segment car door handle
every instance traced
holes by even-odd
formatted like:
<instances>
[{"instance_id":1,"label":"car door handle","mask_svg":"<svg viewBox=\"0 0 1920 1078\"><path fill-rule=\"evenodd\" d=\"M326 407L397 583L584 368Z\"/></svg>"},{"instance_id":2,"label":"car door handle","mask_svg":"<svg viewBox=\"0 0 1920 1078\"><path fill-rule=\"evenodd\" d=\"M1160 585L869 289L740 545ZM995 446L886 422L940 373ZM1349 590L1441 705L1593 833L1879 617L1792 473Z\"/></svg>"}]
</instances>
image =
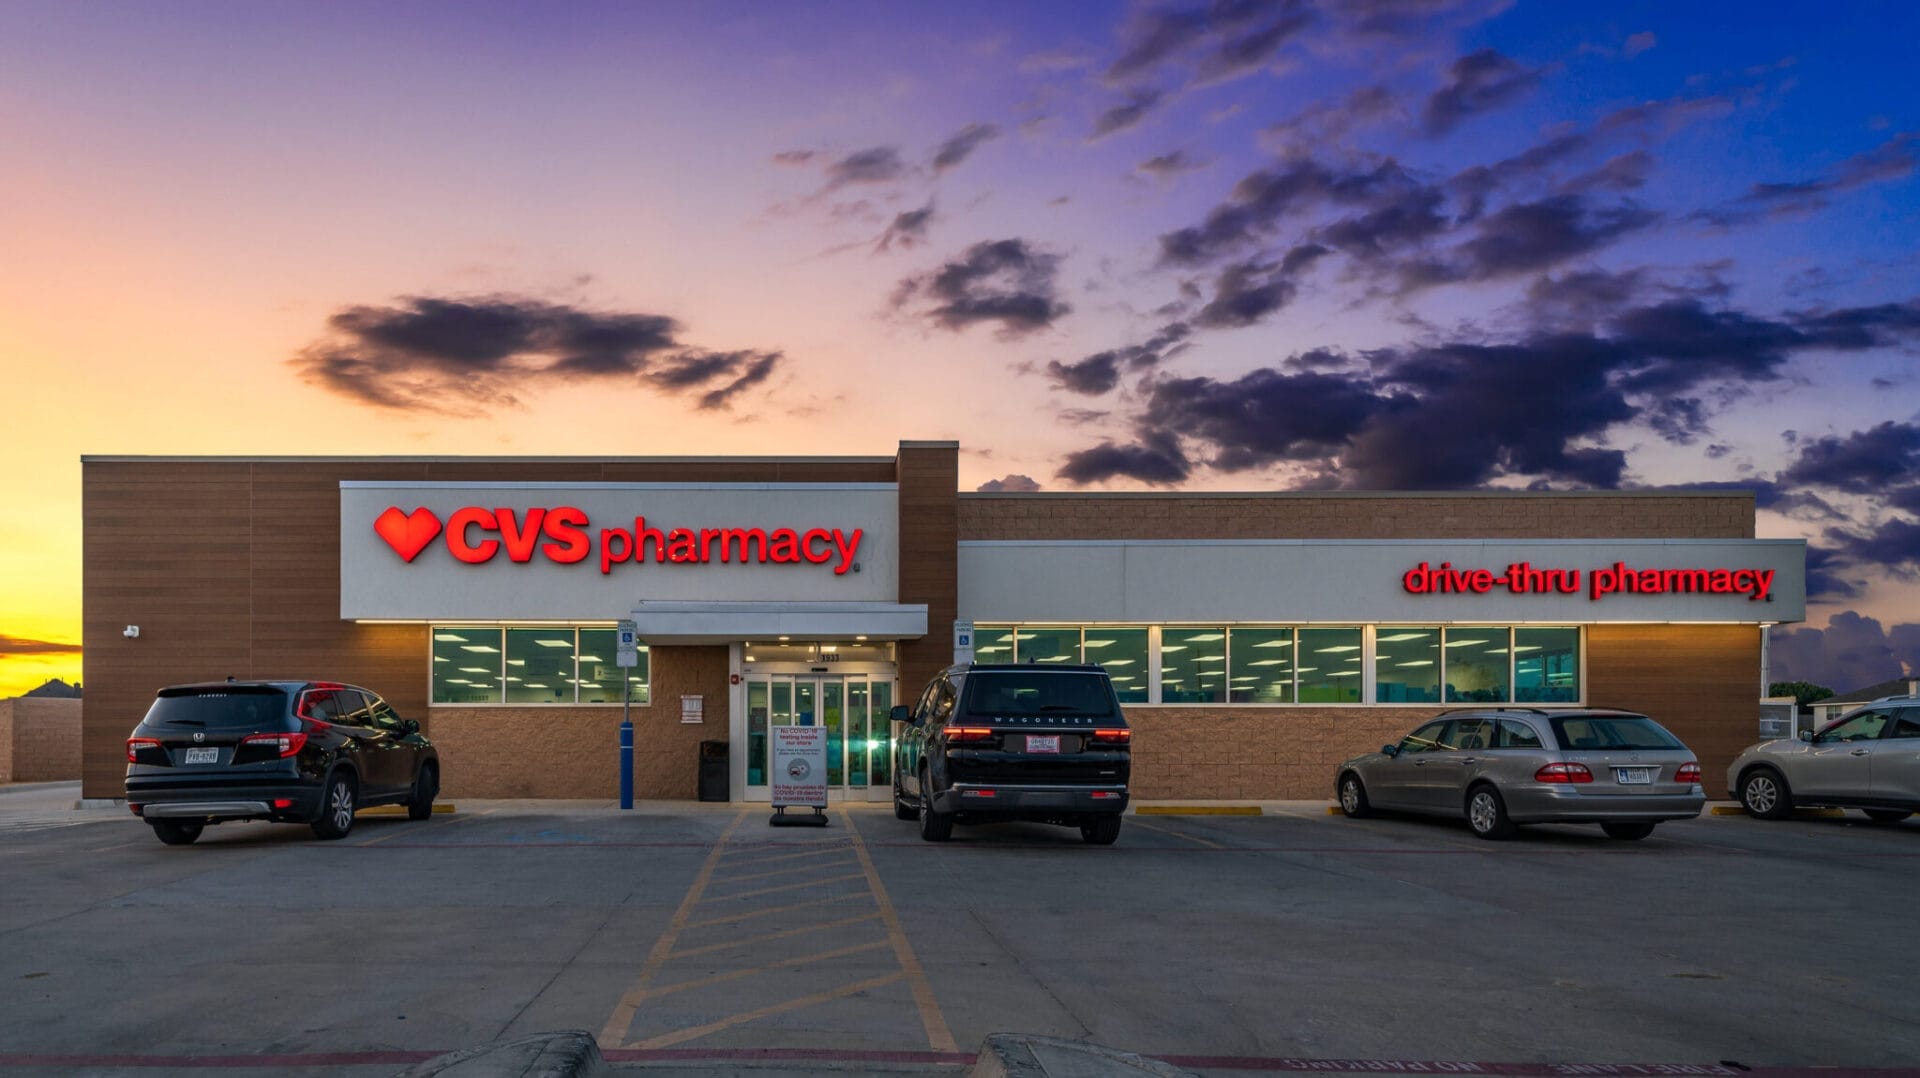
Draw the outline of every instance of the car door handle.
<instances>
[{"instance_id":1,"label":"car door handle","mask_svg":"<svg viewBox=\"0 0 1920 1078\"><path fill-rule=\"evenodd\" d=\"M1468 764L1472 764L1477 762L1477 757L1470 756L1461 759L1460 761L1463 765Z\"/></svg>"},{"instance_id":2,"label":"car door handle","mask_svg":"<svg viewBox=\"0 0 1920 1078\"><path fill-rule=\"evenodd\" d=\"M1425 766L1428 761L1424 759L1417 759L1413 761L1414 766L1421 767Z\"/></svg>"},{"instance_id":3,"label":"car door handle","mask_svg":"<svg viewBox=\"0 0 1920 1078\"><path fill-rule=\"evenodd\" d=\"M1870 750L1863 748L1851 750L1850 756L1864 756L1868 755Z\"/></svg>"}]
</instances>

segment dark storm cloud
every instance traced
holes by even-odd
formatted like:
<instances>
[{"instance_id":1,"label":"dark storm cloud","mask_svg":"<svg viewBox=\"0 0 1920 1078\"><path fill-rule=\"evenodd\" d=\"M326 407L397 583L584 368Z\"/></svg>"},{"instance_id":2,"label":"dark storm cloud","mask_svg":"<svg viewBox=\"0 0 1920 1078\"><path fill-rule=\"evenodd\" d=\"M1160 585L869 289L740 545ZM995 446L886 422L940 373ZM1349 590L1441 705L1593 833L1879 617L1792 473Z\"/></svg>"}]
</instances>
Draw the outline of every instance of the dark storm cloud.
<instances>
[{"instance_id":1,"label":"dark storm cloud","mask_svg":"<svg viewBox=\"0 0 1920 1078\"><path fill-rule=\"evenodd\" d=\"M1775 681L1806 681L1846 693L1897 678L1920 675L1920 624L1900 623L1885 627L1876 619L1849 610L1831 616L1825 629L1776 627L1770 634L1769 661ZM1813 568L1809 561L1809 590L1811 595Z\"/></svg>"},{"instance_id":2,"label":"dark storm cloud","mask_svg":"<svg viewBox=\"0 0 1920 1078\"><path fill-rule=\"evenodd\" d=\"M1493 110L1517 100L1540 82L1541 72L1524 66L1491 48L1483 48L1458 59L1449 68L1446 81L1427 101L1422 118L1423 126L1430 135L1444 135L1467 118Z\"/></svg>"},{"instance_id":3,"label":"dark storm cloud","mask_svg":"<svg viewBox=\"0 0 1920 1078\"><path fill-rule=\"evenodd\" d=\"M1154 485L1166 485L1180 482L1191 474L1192 465L1181 449L1176 438L1164 432L1144 431L1138 444L1120 445L1107 441L1091 448L1071 453L1056 475L1079 486L1118 478L1129 479Z\"/></svg>"},{"instance_id":4,"label":"dark storm cloud","mask_svg":"<svg viewBox=\"0 0 1920 1078\"><path fill-rule=\"evenodd\" d=\"M1920 133L1904 132L1894 136L1876 148L1841 161L1823 175L1807 180L1792 182L1756 183L1744 196L1722 209L1702 215L1716 224L1737 224L1765 217L1774 218L1804 214L1823 208L1829 203L1828 195L1909 177L1920 163Z\"/></svg>"},{"instance_id":5,"label":"dark storm cloud","mask_svg":"<svg viewBox=\"0 0 1920 1078\"><path fill-rule=\"evenodd\" d=\"M1351 132L1371 126L1399 114L1401 109L1398 99L1385 86L1376 84L1357 88L1341 99L1316 102L1293 116L1262 129L1258 136L1263 145L1281 154L1300 154L1333 145L1341 145Z\"/></svg>"},{"instance_id":6,"label":"dark storm cloud","mask_svg":"<svg viewBox=\"0 0 1920 1078\"><path fill-rule=\"evenodd\" d=\"M926 205L918 209L897 213L873 247L876 253L885 252L894 248L909 249L924 243L935 212L934 203L930 200Z\"/></svg>"},{"instance_id":7,"label":"dark storm cloud","mask_svg":"<svg viewBox=\"0 0 1920 1078\"><path fill-rule=\"evenodd\" d=\"M16 636L0 633L0 658L33 655L78 655L81 651L81 645L77 643L56 642Z\"/></svg>"},{"instance_id":8,"label":"dark storm cloud","mask_svg":"<svg viewBox=\"0 0 1920 1078\"><path fill-rule=\"evenodd\" d=\"M1096 119L1089 141L1095 141L1137 125L1144 119L1151 110L1163 100L1164 93L1147 87L1131 91L1125 104L1114 106L1101 113Z\"/></svg>"},{"instance_id":9,"label":"dark storm cloud","mask_svg":"<svg viewBox=\"0 0 1920 1078\"><path fill-rule=\"evenodd\" d=\"M785 357L779 352L763 353L745 352L733 354L739 358L739 364L728 368L727 373L737 370L741 372L730 381L701 395L699 405L702 409L713 410L729 407L733 399L747 389L766 381Z\"/></svg>"},{"instance_id":10,"label":"dark storm cloud","mask_svg":"<svg viewBox=\"0 0 1920 1078\"><path fill-rule=\"evenodd\" d=\"M1310 158L1293 158L1250 174L1236 184L1227 201L1211 210L1200 224L1164 234L1159 238L1163 262L1187 265L1199 265L1263 241L1288 217L1325 206L1373 206L1388 196L1416 191L1423 186L1391 159L1376 159L1361 166L1331 166Z\"/></svg>"},{"instance_id":11,"label":"dark storm cloud","mask_svg":"<svg viewBox=\"0 0 1920 1078\"><path fill-rule=\"evenodd\" d=\"M989 480L976 487L976 492L991 493L1032 493L1042 490L1041 484L1025 474L1011 473L1001 478Z\"/></svg>"},{"instance_id":12,"label":"dark storm cloud","mask_svg":"<svg viewBox=\"0 0 1920 1078\"><path fill-rule=\"evenodd\" d=\"M1198 170L1206 167L1206 163L1195 160L1183 150L1175 150L1168 153L1156 156L1145 161L1136 166L1136 171L1163 179Z\"/></svg>"},{"instance_id":13,"label":"dark storm cloud","mask_svg":"<svg viewBox=\"0 0 1920 1078\"><path fill-rule=\"evenodd\" d=\"M1920 483L1920 425L1888 421L1844 437L1826 436L1801 445L1798 458L1779 474L1782 481L1858 494L1882 493L1894 487Z\"/></svg>"},{"instance_id":14,"label":"dark storm cloud","mask_svg":"<svg viewBox=\"0 0 1920 1078\"><path fill-rule=\"evenodd\" d=\"M830 190L853 184L883 183L901 178L908 171L896 146L877 146L855 152L833 162L826 167L826 175Z\"/></svg>"},{"instance_id":15,"label":"dark storm cloud","mask_svg":"<svg viewBox=\"0 0 1920 1078\"><path fill-rule=\"evenodd\" d=\"M620 380L645 376L660 389L692 388L727 371L706 365L709 353L689 348L676 338L681 328L674 319L659 315L598 312L529 298L505 296L460 299L405 297L392 307L352 306L328 318L328 336L307 346L289 362L304 380L359 402L390 409L441 412L463 411L475 405L513 405L522 389L579 379ZM665 375L652 365L666 362Z\"/></svg>"},{"instance_id":16,"label":"dark storm cloud","mask_svg":"<svg viewBox=\"0 0 1920 1078\"><path fill-rule=\"evenodd\" d=\"M1117 385L1123 369L1135 371L1151 369L1182 349L1192 331L1186 323L1176 322L1164 326L1144 343L1093 354L1070 365L1053 361L1046 366L1057 388L1084 395L1099 395L1109 391Z\"/></svg>"},{"instance_id":17,"label":"dark storm cloud","mask_svg":"<svg viewBox=\"0 0 1920 1078\"><path fill-rule=\"evenodd\" d=\"M999 136L1000 128L992 123L969 123L957 133L943 142L936 150L931 161L931 166L937 175L962 163L983 144Z\"/></svg>"},{"instance_id":18,"label":"dark storm cloud","mask_svg":"<svg viewBox=\"0 0 1920 1078\"><path fill-rule=\"evenodd\" d=\"M1473 237L1454 248L1449 258L1413 267L1405 277L1409 284L1489 280L1535 272L1593 253L1629 233L1656 223L1659 214L1631 204L1600 206L1576 195L1560 195L1536 201L1509 205L1478 220Z\"/></svg>"},{"instance_id":19,"label":"dark storm cloud","mask_svg":"<svg viewBox=\"0 0 1920 1078\"><path fill-rule=\"evenodd\" d=\"M1889 518L1864 530L1837 528L1827 530L1825 541L1842 561L1858 565L1878 566L1910 580L1920 566L1920 523L1900 518Z\"/></svg>"},{"instance_id":20,"label":"dark storm cloud","mask_svg":"<svg viewBox=\"0 0 1920 1078\"><path fill-rule=\"evenodd\" d=\"M1060 257L1016 238L975 244L955 260L930 273L905 279L895 292L894 304L897 309L919 299L927 304L921 313L941 328L958 332L978 323L997 322L1005 334L1018 335L1049 327L1072 309L1057 296L1056 279Z\"/></svg>"},{"instance_id":21,"label":"dark storm cloud","mask_svg":"<svg viewBox=\"0 0 1920 1078\"><path fill-rule=\"evenodd\" d=\"M1243 262L1226 266L1216 278L1212 297L1195 318L1196 324L1209 328L1235 328L1255 325L1291 302L1298 293L1298 277L1317 260L1329 253L1328 248L1314 243L1294 248L1278 263Z\"/></svg>"},{"instance_id":22,"label":"dark storm cloud","mask_svg":"<svg viewBox=\"0 0 1920 1078\"><path fill-rule=\"evenodd\" d=\"M1147 428L1191 438L1214 449L1213 467L1233 472L1278 461L1318 460L1338 453L1370 421L1400 403L1361 380L1314 372L1286 374L1262 368L1228 383L1205 377L1168 379L1154 384L1141 420Z\"/></svg>"}]
</instances>

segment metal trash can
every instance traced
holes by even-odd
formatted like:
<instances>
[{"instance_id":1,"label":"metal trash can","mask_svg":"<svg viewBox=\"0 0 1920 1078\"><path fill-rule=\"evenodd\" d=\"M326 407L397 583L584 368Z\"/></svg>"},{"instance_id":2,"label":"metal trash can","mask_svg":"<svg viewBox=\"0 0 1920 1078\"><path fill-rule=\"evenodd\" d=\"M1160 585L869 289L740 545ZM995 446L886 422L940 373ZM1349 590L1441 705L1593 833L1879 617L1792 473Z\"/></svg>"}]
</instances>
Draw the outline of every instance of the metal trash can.
<instances>
[{"instance_id":1,"label":"metal trash can","mask_svg":"<svg viewBox=\"0 0 1920 1078\"><path fill-rule=\"evenodd\" d=\"M708 740L699 742L698 777L698 800L704 802L725 802L729 800L729 779L728 775L729 745L727 741Z\"/></svg>"}]
</instances>

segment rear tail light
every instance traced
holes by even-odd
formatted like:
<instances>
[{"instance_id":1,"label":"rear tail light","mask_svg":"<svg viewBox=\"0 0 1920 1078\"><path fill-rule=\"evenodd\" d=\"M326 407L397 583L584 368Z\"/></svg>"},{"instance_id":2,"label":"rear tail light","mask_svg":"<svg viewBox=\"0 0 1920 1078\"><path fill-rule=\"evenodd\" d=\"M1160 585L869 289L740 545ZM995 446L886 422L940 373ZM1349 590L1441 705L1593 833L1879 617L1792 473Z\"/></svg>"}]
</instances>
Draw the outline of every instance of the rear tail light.
<instances>
[{"instance_id":1,"label":"rear tail light","mask_svg":"<svg viewBox=\"0 0 1920 1078\"><path fill-rule=\"evenodd\" d=\"M1535 782L1561 784L1577 784L1593 782L1593 774L1586 765L1579 763L1553 763L1542 766L1533 775Z\"/></svg>"},{"instance_id":2,"label":"rear tail light","mask_svg":"<svg viewBox=\"0 0 1920 1078\"><path fill-rule=\"evenodd\" d=\"M1096 791L1091 794L1092 799L1098 800L1117 799L1120 794L1110 791Z\"/></svg>"},{"instance_id":3,"label":"rear tail light","mask_svg":"<svg viewBox=\"0 0 1920 1078\"><path fill-rule=\"evenodd\" d=\"M974 789L963 791L963 796L968 797L991 798L997 797L997 791L990 789Z\"/></svg>"},{"instance_id":4,"label":"rear tail light","mask_svg":"<svg viewBox=\"0 0 1920 1078\"><path fill-rule=\"evenodd\" d=\"M272 800L272 807L276 810L283 810L293 807L293 799L283 798Z\"/></svg>"},{"instance_id":5,"label":"rear tail light","mask_svg":"<svg viewBox=\"0 0 1920 1078\"><path fill-rule=\"evenodd\" d=\"M245 736L241 740L241 745L265 748L283 758L294 756L302 750L308 738L306 732L283 732L281 733L258 733Z\"/></svg>"},{"instance_id":6,"label":"rear tail light","mask_svg":"<svg viewBox=\"0 0 1920 1078\"><path fill-rule=\"evenodd\" d=\"M1126 745L1130 743L1132 731L1127 728L1103 728L1092 731L1092 741L1097 744Z\"/></svg>"},{"instance_id":7,"label":"rear tail light","mask_svg":"<svg viewBox=\"0 0 1920 1078\"><path fill-rule=\"evenodd\" d=\"M131 737L126 741L126 753L128 762L137 762L137 754L140 750L149 748L157 750L161 748L161 742L155 738Z\"/></svg>"},{"instance_id":8,"label":"rear tail light","mask_svg":"<svg viewBox=\"0 0 1920 1078\"><path fill-rule=\"evenodd\" d=\"M948 727L945 732L945 736L948 743L982 742L991 739L993 732L992 728L978 727Z\"/></svg>"},{"instance_id":9,"label":"rear tail light","mask_svg":"<svg viewBox=\"0 0 1920 1078\"><path fill-rule=\"evenodd\" d=\"M1698 783L1702 781L1702 771L1697 762L1689 762L1680 766L1676 772L1674 781L1681 783Z\"/></svg>"}]
</instances>

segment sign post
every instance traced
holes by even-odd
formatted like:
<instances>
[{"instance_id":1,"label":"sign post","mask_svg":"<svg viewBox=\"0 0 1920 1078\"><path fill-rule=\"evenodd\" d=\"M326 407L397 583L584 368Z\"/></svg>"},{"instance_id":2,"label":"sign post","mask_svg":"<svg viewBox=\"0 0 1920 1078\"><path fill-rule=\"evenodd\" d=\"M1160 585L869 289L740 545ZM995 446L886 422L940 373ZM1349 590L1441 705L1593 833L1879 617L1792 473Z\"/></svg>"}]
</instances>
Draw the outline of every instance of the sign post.
<instances>
[{"instance_id":1,"label":"sign post","mask_svg":"<svg viewBox=\"0 0 1920 1078\"><path fill-rule=\"evenodd\" d=\"M631 692L631 677L629 671L637 665L637 626L633 620L621 619L617 629L616 664L621 670L623 685L623 719L619 734L620 756L620 806L622 810L631 810L633 806L633 728L630 716Z\"/></svg>"},{"instance_id":2,"label":"sign post","mask_svg":"<svg viewBox=\"0 0 1920 1078\"><path fill-rule=\"evenodd\" d=\"M824 810L828 802L827 731L824 726L793 726L771 727L771 800L775 811L769 822L771 826L826 826L829 822ZM787 807L809 807L814 810L811 816L787 816Z\"/></svg>"}]
</instances>

